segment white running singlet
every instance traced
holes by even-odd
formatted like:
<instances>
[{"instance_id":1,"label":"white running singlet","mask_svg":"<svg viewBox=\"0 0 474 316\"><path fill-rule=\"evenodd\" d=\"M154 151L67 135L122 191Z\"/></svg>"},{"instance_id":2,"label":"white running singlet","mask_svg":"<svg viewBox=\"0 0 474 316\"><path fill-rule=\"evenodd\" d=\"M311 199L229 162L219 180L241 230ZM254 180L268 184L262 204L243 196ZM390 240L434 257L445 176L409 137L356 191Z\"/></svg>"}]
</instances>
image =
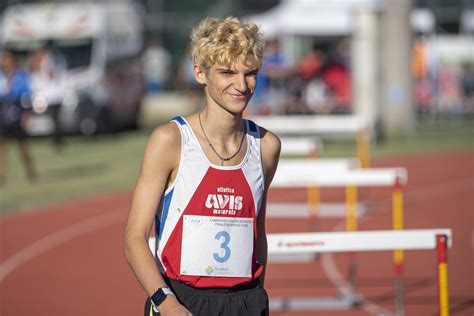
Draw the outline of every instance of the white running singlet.
<instances>
[{"instance_id":1,"label":"white running singlet","mask_svg":"<svg viewBox=\"0 0 474 316\"><path fill-rule=\"evenodd\" d=\"M189 123L183 117L176 117L171 121L178 125L181 135L181 156L176 178L165 193L156 216L157 256L161 271L169 278L178 279L188 285L199 288L220 287L230 287L250 282L261 275L263 268L256 258L256 246L257 230L256 221L261 204L264 190L264 177L261 160L259 127L252 121L246 120L247 140L247 151L241 163L235 166L220 166L212 164L205 155Z\"/></svg>"}]
</instances>

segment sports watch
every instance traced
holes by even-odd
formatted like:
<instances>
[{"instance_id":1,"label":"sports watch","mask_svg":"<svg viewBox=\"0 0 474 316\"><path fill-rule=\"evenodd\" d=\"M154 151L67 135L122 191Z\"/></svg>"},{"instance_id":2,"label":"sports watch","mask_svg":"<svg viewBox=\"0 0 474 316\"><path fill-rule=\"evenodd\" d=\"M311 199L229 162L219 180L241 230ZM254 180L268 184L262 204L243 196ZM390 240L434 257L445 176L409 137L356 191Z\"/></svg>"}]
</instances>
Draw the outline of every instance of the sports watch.
<instances>
[{"instance_id":1,"label":"sports watch","mask_svg":"<svg viewBox=\"0 0 474 316\"><path fill-rule=\"evenodd\" d=\"M158 312L158 306L165 300L167 295L170 295L175 296L175 295L171 290L169 287L161 287L163 288L158 288L152 295L150 298L151 302L152 305L155 312Z\"/></svg>"}]
</instances>

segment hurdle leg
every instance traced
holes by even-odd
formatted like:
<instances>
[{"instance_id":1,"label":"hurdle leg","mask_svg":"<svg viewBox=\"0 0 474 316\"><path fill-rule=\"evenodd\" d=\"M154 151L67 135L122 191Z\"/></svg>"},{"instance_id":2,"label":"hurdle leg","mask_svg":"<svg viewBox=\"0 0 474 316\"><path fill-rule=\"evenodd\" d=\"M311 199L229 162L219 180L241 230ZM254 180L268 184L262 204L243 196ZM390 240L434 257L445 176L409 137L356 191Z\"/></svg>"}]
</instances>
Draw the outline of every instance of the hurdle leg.
<instances>
[{"instance_id":1,"label":"hurdle leg","mask_svg":"<svg viewBox=\"0 0 474 316\"><path fill-rule=\"evenodd\" d=\"M317 231L317 225L318 215L320 203L320 191L319 187L307 187L307 201L309 216L309 221L310 225L309 230L312 231ZM318 152L316 147L314 150L310 151L308 155L308 159L318 159Z\"/></svg>"},{"instance_id":2,"label":"hurdle leg","mask_svg":"<svg viewBox=\"0 0 474 316\"><path fill-rule=\"evenodd\" d=\"M368 168L370 165L370 134L367 127L358 132L357 137L356 144L357 156L359 159L361 163L361 167L364 168Z\"/></svg>"},{"instance_id":3,"label":"hurdle leg","mask_svg":"<svg viewBox=\"0 0 474 316\"><path fill-rule=\"evenodd\" d=\"M399 273L396 272L395 282L394 287L395 285L395 315L398 316L404 316L405 314L405 307L404 286L404 281L402 275L401 268Z\"/></svg>"},{"instance_id":4,"label":"hurdle leg","mask_svg":"<svg viewBox=\"0 0 474 316\"><path fill-rule=\"evenodd\" d=\"M346 231L350 232L357 231L358 227L357 218L357 186L347 186L346 189ZM351 286L352 290L355 290L356 284L356 273L357 269L356 262L356 253L351 251L348 255L348 281Z\"/></svg>"},{"instance_id":5,"label":"hurdle leg","mask_svg":"<svg viewBox=\"0 0 474 316\"><path fill-rule=\"evenodd\" d=\"M395 315L400 316L405 315L405 303L404 292L403 271L404 255L403 250L395 250L393 254L393 258L395 270ZM401 230L404 228L403 207L403 196L400 179L397 178L393 187L392 198L392 220L393 230Z\"/></svg>"},{"instance_id":6,"label":"hurdle leg","mask_svg":"<svg viewBox=\"0 0 474 316\"><path fill-rule=\"evenodd\" d=\"M436 238L437 249L438 259L438 277L439 299L439 312L440 316L449 316L449 306L448 283L447 256L447 236L443 235L437 235Z\"/></svg>"},{"instance_id":7,"label":"hurdle leg","mask_svg":"<svg viewBox=\"0 0 474 316\"><path fill-rule=\"evenodd\" d=\"M307 199L308 209L310 217L317 217L319 209L320 201L320 189L317 187L308 187L307 190Z\"/></svg>"},{"instance_id":8,"label":"hurdle leg","mask_svg":"<svg viewBox=\"0 0 474 316\"><path fill-rule=\"evenodd\" d=\"M355 186L347 186L346 189L346 231L350 232L357 231L358 227L357 218L357 187Z\"/></svg>"}]
</instances>

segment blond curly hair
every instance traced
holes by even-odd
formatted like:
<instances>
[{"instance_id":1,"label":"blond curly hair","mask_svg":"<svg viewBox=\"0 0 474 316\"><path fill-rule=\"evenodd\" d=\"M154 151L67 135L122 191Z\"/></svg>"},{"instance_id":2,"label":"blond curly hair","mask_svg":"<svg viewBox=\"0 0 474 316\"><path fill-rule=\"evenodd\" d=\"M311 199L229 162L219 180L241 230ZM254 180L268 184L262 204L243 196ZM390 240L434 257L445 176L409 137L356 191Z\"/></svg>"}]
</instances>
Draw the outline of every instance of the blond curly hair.
<instances>
[{"instance_id":1,"label":"blond curly hair","mask_svg":"<svg viewBox=\"0 0 474 316\"><path fill-rule=\"evenodd\" d=\"M256 24L240 22L236 17L228 17L224 19L210 18L205 18L196 26L193 29L190 36L190 52L193 63L203 67L206 71L210 69L212 65L224 65L230 67L236 61L240 61L250 66L260 69L262 65L263 54L265 45L263 35Z\"/></svg>"}]
</instances>

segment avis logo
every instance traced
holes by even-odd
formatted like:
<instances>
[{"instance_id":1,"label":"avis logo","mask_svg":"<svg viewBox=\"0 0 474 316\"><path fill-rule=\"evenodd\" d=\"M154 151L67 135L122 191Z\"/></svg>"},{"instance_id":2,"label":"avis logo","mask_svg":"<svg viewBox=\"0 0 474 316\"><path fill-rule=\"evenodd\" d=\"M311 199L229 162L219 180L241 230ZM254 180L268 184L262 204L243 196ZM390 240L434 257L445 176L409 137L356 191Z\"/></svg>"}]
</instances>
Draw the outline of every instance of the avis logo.
<instances>
[{"instance_id":1,"label":"avis logo","mask_svg":"<svg viewBox=\"0 0 474 316\"><path fill-rule=\"evenodd\" d=\"M205 204L206 208L223 209L237 210L241 210L242 209L242 205L243 197L241 196L228 195L214 194L209 194L206 200Z\"/></svg>"}]
</instances>

